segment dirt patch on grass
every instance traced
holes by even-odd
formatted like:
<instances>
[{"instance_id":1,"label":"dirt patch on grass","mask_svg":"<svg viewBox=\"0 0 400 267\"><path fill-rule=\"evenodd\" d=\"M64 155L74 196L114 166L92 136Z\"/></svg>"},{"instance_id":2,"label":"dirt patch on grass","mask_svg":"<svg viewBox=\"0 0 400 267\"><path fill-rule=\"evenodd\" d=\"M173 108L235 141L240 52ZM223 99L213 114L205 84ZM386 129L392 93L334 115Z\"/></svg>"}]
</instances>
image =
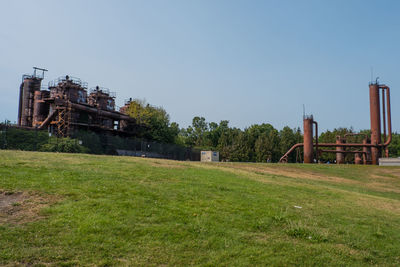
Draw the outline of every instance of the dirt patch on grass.
<instances>
[{"instance_id":1,"label":"dirt patch on grass","mask_svg":"<svg viewBox=\"0 0 400 267\"><path fill-rule=\"evenodd\" d=\"M247 238L252 241L256 243L258 243L265 244L270 243L273 238L273 237L265 233L254 233L250 235Z\"/></svg>"},{"instance_id":2,"label":"dirt patch on grass","mask_svg":"<svg viewBox=\"0 0 400 267\"><path fill-rule=\"evenodd\" d=\"M382 210L386 211L400 215L400 201L397 200L384 198L376 197L368 196L370 197L360 196L355 201L355 203L362 207L366 207L373 208L377 210Z\"/></svg>"},{"instance_id":3,"label":"dirt patch on grass","mask_svg":"<svg viewBox=\"0 0 400 267\"><path fill-rule=\"evenodd\" d=\"M333 246L342 252L345 252L343 253L348 254L352 256L359 256L363 253L361 251L351 248L347 245L343 244L336 244Z\"/></svg>"},{"instance_id":4,"label":"dirt patch on grass","mask_svg":"<svg viewBox=\"0 0 400 267\"><path fill-rule=\"evenodd\" d=\"M378 192L400 193L400 189L395 184L389 182L397 179L387 177L383 178L375 173L369 174L369 177L364 177L363 181L349 179L331 175L327 175L307 170L296 168L292 168L277 166L264 166L260 164L249 165L239 164L209 164L197 165L206 168L219 169L237 174L242 173L254 174L258 178L262 178L263 176L268 179L268 183L274 181L279 184L276 179L273 180L268 178L283 177L287 177L302 180L323 181L338 184L343 184L355 186ZM383 170L387 174L392 174L397 170Z\"/></svg>"},{"instance_id":5,"label":"dirt patch on grass","mask_svg":"<svg viewBox=\"0 0 400 267\"><path fill-rule=\"evenodd\" d=\"M335 176L319 174L320 173L315 173L311 171L303 170L295 168L288 168L272 167L264 166L257 164L253 166L242 165L238 164L222 165L219 164L218 166L224 168L229 168L246 171L258 174L267 174L273 176L282 176L286 177L295 178L305 179L319 181L325 181L342 183L351 184L362 184L361 182L349 179L347 179Z\"/></svg>"},{"instance_id":6,"label":"dirt patch on grass","mask_svg":"<svg viewBox=\"0 0 400 267\"><path fill-rule=\"evenodd\" d=\"M56 202L57 198L53 196L44 196L38 193L26 192L17 192L0 190L0 224L20 224L35 221L44 217L40 215L40 210L45 207L50 205Z\"/></svg>"},{"instance_id":7,"label":"dirt patch on grass","mask_svg":"<svg viewBox=\"0 0 400 267\"><path fill-rule=\"evenodd\" d=\"M383 176L381 174L377 174L373 173L371 174L370 174L369 178L372 180L382 181L389 182L395 182L399 180L399 178L398 178Z\"/></svg>"},{"instance_id":8,"label":"dirt patch on grass","mask_svg":"<svg viewBox=\"0 0 400 267\"><path fill-rule=\"evenodd\" d=\"M366 188L374 190L381 192L387 192L396 193L400 193L400 189L388 187L390 186L387 184L376 182L370 182L372 183L367 183L365 186Z\"/></svg>"},{"instance_id":9,"label":"dirt patch on grass","mask_svg":"<svg viewBox=\"0 0 400 267\"><path fill-rule=\"evenodd\" d=\"M149 164L150 165L154 167L168 168L171 169L183 169L188 167L180 162L176 162L168 160L156 160L154 161L150 161Z\"/></svg>"},{"instance_id":10,"label":"dirt patch on grass","mask_svg":"<svg viewBox=\"0 0 400 267\"><path fill-rule=\"evenodd\" d=\"M393 168L381 169L380 168L378 173L380 173L384 174L389 175L395 178L400 178L400 168L395 167Z\"/></svg>"}]
</instances>

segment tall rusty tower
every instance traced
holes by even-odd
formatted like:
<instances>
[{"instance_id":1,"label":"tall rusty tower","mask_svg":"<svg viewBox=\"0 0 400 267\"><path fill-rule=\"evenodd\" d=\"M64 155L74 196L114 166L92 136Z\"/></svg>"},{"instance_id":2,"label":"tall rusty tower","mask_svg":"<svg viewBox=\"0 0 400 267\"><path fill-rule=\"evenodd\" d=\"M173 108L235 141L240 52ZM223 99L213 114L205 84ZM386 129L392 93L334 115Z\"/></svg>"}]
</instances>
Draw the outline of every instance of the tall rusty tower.
<instances>
[{"instance_id":1,"label":"tall rusty tower","mask_svg":"<svg viewBox=\"0 0 400 267\"><path fill-rule=\"evenodd\" d=\"M304 132L303 143L299 143L295 145L281 157L280 162L287 162L289 154L299 147L303 147L304 159L304 163L309 163L318 162L318 155L321 153L336 153L336 164L342 164L346 162L345 154L354 154L354 164L369 164L378 165L380 157L388 157L388 147L392 139L391 119L390 96L390 88L383 84L377 82L369 84L370 108L371 136L361 133L349 133L342 137L337 135L335 143L318 143L318 125L314 120L312 116L304 116L303 121ZM362 143L352 143L347 141L349 136L363 136ZM313 138L313 124L315 124L316 130L315 144ZM333 150L319 149L319 147L325 147L336 148Z\"/></svg>"},{"instance_id":2,"label":"tall rusty tower","mask_svg":"<svg viewBox=\"0 0 400 267\"><path fill-rule=\"evenodd\" d=\"M48 70L40 68L33 67L34 71L32 75L27 74L23 75L21 84L20 89L19 103L18 118L18 123L17 121L18 126L28 127L32 127L33 123L34 109L34 104L35 92L40 91L42 81L44 77L44 72ZM37 71L42 71L41 76Z\"/></svg>"}]
</instances>

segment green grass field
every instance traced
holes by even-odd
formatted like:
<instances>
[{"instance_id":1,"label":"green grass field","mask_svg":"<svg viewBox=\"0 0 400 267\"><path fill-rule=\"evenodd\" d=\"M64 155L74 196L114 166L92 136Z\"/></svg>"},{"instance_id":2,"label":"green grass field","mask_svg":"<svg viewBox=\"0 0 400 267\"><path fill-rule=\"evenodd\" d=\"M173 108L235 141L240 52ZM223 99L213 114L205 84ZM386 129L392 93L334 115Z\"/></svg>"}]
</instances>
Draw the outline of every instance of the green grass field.
<instances>
[{"instance_id":1,"label":"green grass field","mask_svg":"<svg viewBox=\"0 0 400 267\"><path fill-rule=\"evenodd\" d=\"M6 151L0 151L0 265L67 266L148 266L193 265L216 266L286 265L400 266L400 167L321 165L181 162L141 158Z\"/></svg>"}]
</instances>

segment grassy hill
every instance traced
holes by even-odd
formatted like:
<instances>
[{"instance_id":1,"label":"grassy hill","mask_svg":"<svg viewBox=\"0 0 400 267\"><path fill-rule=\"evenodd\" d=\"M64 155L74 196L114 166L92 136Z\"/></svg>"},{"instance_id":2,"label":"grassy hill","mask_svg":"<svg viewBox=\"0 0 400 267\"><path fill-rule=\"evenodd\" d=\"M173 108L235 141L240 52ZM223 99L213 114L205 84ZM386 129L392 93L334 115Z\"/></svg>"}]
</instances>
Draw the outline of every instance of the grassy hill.
<instances>
[{"instance_id":1,"label":"grassy hill","mask_svg":"<svg viewBox=\"0 0 400 267\"><path fill-rule=\"evenodd\" d=\"M55 265L128 266L135 265L158 266L175 265L238 266L261 265L350 265L354 266L377 265L400 266L400 167L361 166L252 164L248 163L221 163L179 162L163 160L122 157L6 151L0 151L0 265Z\"/></svg>"}]
</instances>

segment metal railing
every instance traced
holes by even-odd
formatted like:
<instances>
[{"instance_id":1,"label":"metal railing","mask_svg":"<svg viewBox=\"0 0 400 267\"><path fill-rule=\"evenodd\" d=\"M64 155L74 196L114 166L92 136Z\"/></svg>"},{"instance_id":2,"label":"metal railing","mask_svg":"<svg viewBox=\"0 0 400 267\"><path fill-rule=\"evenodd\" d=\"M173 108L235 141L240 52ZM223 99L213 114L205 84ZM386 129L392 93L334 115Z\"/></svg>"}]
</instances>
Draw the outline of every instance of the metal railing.
<instances>
[{"instance_id":1,"label":"metal railing","mask_svg":"<svg viewBox=\"0 0 400 267\"><path fill-rule=\"evenodd\" d=\"M83 82L80 78L69 76L64 76L60 77L51 81L49 81L48 85L49 89L51 87L55 87L59 84L63 82L68 82L66 81L72 82L72 83L80 86L86 89L88 88L88 84L87 82Z\"/></svg>"},{"instance_id":2,"label":"metal railing","mask_svg":"<svg viewBox=\"0 0 400 267\"><path fill-rule=\"evenodd\" d=\"M99 92L100 93L105 94L113 98L116 98L116 92L112 92L107 88L97 86L95 87L90 88L89 93L95 93Z\"/></svg>"}]
</instances>

